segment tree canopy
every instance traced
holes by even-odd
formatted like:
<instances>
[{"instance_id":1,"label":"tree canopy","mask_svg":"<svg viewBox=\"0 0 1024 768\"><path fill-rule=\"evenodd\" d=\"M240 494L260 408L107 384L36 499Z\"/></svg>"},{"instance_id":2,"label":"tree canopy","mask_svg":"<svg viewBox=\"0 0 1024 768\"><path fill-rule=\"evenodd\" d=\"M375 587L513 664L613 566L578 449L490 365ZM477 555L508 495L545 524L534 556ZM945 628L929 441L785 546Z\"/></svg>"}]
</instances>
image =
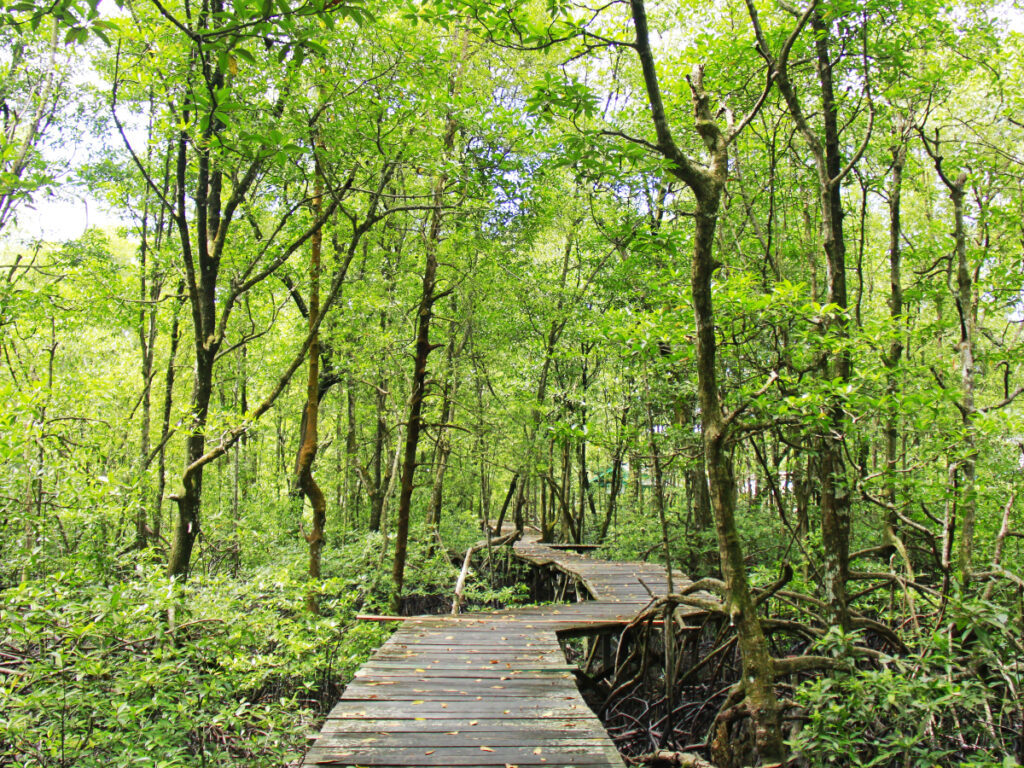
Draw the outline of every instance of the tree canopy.
<instances>
[{"instance_id":1,"label":"tree canopy","mask_svg":"<svg viewBox=\"0 0 1024 768\"><path fill-rule=\"evenodd\" d=\"M724 688L700 691L664 643L663 707L697 696L713 714L689 743L666 730L658 747L698 749L716 765L1014 766L1023 763L1021 469L1024 464L1024 121L1024 45L1017 11L1004 2L571 1L345 0L21 0L0 10L0 636L0 766L113 765L286 764L385 629L355 621L356 612L407 612L524 599L526 586L481 539L534 525L545 540L601 544L607 556L670 563L716 598L676 590L664 611L690 603L723 622L712 656L736 671ZM32 231L27 213L60 218L83 200L102 205L122 224L55 243Z\"/></svg>"}]
</instances>

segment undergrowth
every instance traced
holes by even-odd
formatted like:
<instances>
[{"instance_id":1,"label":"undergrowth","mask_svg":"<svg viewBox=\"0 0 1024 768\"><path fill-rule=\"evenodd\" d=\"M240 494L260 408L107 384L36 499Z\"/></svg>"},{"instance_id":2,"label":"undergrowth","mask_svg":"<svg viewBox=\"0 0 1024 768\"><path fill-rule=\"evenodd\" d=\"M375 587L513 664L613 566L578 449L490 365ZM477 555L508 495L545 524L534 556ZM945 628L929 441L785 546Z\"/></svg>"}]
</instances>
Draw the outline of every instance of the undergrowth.
<instances>
[{"instance_id":1,"label":"undergrowth","mask_svg":"<svg viewBox=\"0 0 1024 768\"><path fill-rule=\"evenodd\" d=\"M390 597L390 554L381 534L346 535L334 540L324 559L325 578L314 586L304 578L302 543L271 538L239 561L199 556L196 571L184 585L167 579L160 558L151 553L120 560L115 567L91 562L0 590L0 765L4 768L37 768L147 766L154 768L243 765L247 768L271 768L298 764L310 733L314 734L352 676L396 625L356 620L357 613L385 613ZM476 534L455 518L442 533L452 549L433 546L425 530L413 530L407 594L449 604L458 570L451 557ZM465 592L470 607L523 601L525 590L505 552L495 551L496 578L478 556ZM304 607L309 589L319 592L320 616L311 615ZM229 549L208 544L211 553Z\"/></svg>"},{"instance_id":2,"label":"undergrowth","mask_svg":"<svg viewBox=\"0 0 1024 768\"><path fill-rule=\"evenodd\" d=\"M224 574L194 577L184 585L169 582L160 566L140 561L130 577L100 579L95 573L67 571L5 589L0 597L0 765L21 768L64 766L212 766L241 764L257 768L294 764L302 755L307 734L312 733L356 670L390 632L388 625L355 621L356 612L380 604L370 565L380 537L368 537L338 550L324 570L338 575L319 583L321 616L313 616L303 608L309 586L296 569L259 567L236 579Z\"/></svg>"}]
</instances>

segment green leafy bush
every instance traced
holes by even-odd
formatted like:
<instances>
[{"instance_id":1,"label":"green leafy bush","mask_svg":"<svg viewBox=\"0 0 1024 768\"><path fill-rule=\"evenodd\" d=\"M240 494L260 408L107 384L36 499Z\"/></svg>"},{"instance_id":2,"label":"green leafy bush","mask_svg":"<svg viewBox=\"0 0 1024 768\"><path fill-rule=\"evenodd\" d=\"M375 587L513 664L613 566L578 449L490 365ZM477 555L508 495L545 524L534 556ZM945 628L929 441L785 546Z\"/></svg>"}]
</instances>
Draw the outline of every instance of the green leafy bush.
<instances>
[{"instance_id":1,"label":"green leafy bush","mask_svg":"<svg viewBox=\"0 0 1024 768\"><path fill-rule=\"evenodd\" d=\"M978 768L1008 768L1019 765L1013 756L1005 753L990 717L1000 709L1002 691L978 676L966 673L975 649L943 632L931 637L916 657L889 660L883 665L866 669L843 663L832 674L799 686L794 700L806 712L806 720L790 745L799 764L814 768L830 766L854 766L858 768L932 768L939 765ZM835 655L849 660L835 629L823 641Z\"/></svg>"},{"instance_id":2,"label":"green leafy bush","mask_svg":"<svg viewBox=\"0 0 1024 768\"><path fill-rule=\"evenodd\" d=\"M340 687L388 633L381 625L352 622L358 592L340 579L321 584L325 616L315 618L302 609L308 585L281 572L263 570L243 582L225 579L193 583L183 588L154 573L127 583L95 584L70 573L57 574L45 582L26 583L3 592L0 613L0 647L7 673L0 678L0 766L215 766L244 761L247 766L281 766L301 755L306 733L316 730L316 720L338 696Z\"/></svg>"}]
</instances>

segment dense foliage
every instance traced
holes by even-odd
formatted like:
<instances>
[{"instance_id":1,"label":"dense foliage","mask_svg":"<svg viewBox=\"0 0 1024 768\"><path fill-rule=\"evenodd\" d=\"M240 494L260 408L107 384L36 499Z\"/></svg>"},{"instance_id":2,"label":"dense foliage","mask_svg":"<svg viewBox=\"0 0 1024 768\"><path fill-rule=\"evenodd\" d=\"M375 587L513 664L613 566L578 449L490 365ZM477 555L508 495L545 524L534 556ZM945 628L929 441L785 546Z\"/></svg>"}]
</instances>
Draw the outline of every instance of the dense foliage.
<instances>
[{"instance_id":1,"label":"dense foliage","mask_svg":"<svg viewBox=\"0 0 1024 768\"><path fill-rule=\"evenodd\" d=\"M1024 48L1017 11L1001 2L647 2L322 2L21 0L0 14L0 766L287 764L385 630L355 614L448 607L465 550L498 526L536 525L549 538L602 543L609 557L670 561L716 596L698 605L725 620L742 679L709 699L720 713L701 748L722 768L754 760L814 766L1012 766L1024 761L1021 529L1024 155ZM47 240L29 222L64 217L82 200L107 208L122 224ZM478 567L464 599L478 605L524 597Z\"/></svg>"}]
</instances>

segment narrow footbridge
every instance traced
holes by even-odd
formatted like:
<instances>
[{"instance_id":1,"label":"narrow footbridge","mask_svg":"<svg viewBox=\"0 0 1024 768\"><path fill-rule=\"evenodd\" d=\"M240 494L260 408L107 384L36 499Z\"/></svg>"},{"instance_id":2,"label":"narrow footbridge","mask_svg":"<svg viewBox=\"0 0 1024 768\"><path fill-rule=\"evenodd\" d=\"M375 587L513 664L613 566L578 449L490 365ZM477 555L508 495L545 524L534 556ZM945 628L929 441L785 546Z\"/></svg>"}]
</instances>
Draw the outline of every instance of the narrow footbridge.
<instances>
[{"instance_id":1,"label":"narrow footbridge","mask_svg":"<svg viewBox=\"0 0 1024 768\"><path fill-rule=\"evenodd\" d=\"M410 617L359 671L327 719L321 733L306 756L302 767L325 766L514 766L624 766L616 748L580 694L557 637L561 633L591 633L623 625L651 600L651 594L665 593L665 569L657 565L603 561L541 544L529 534L513 548L518 557L533 565L552 568L583 584L591 599L577 603L454 616Z\"/></svg>"}]
</instances>

